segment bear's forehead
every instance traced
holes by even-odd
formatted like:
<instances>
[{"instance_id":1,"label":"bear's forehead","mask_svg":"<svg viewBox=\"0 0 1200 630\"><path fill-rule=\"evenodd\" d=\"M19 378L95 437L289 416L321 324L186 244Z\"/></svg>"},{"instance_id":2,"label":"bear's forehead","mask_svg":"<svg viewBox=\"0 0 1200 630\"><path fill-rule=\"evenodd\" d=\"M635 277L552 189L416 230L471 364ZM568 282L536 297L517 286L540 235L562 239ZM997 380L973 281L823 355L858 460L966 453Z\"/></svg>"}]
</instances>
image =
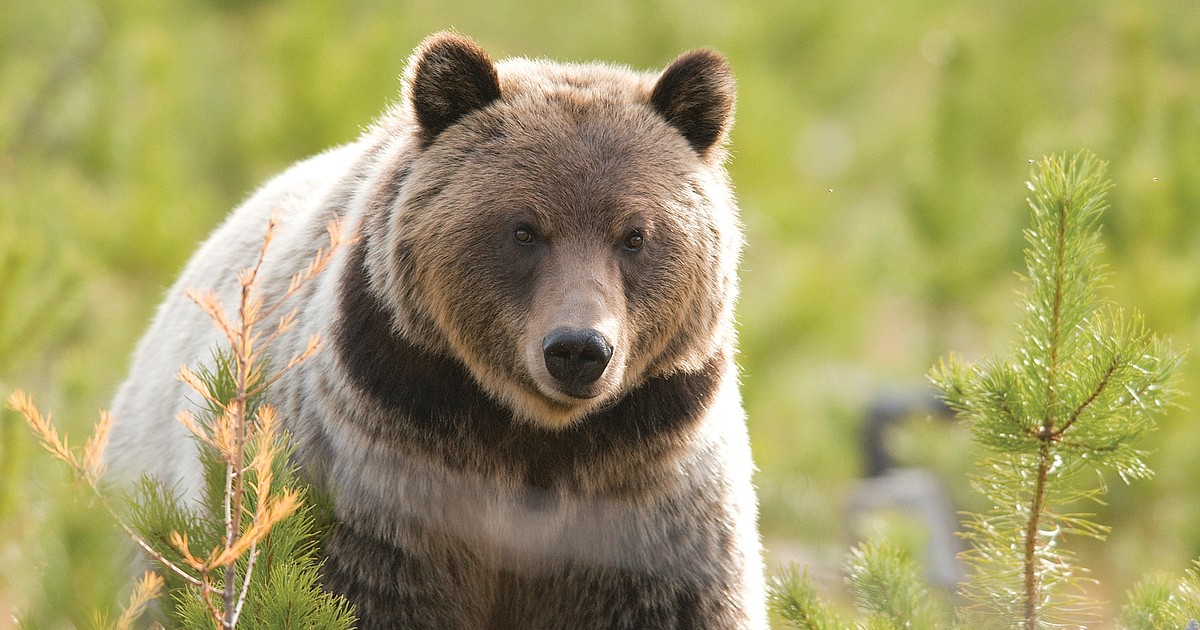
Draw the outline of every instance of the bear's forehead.
<instances>
[{"instance_id":1,"label":"bear's forehead","mask_svg":"<svg viewBox=\"0 0 1200 630\"><path fill-rule=\"evenodd\" d=\"M501 88L501 96L562 94L575 96L582 99L590 97L614 100L646 102L656 76L625 67L600 63L574 64L517 58L504 60L496 65Z\"/></svg>"},{"instance_id":2,"label":"bear's forehead","mask_svg":"<svg viewBox=\"0 0 1200 630\"><path fill-rule=\"evenodd\" d=\"M702 166L686 142L653 108L648 99L655 77L619 67L597 64L577 65L521 60L501 62L501 98L473 122L482 126L466 140L477 143L473 150L489 153L521 171L553 177L572 175L569 180L592 176L622 179L642 179L638 174L652 174L652 179L673 179Z\"/></svg>"},{"instance_id":3,"label":"bear's forehead","mask_svg":"<svg viewBox=\"0 0 1200 630\"><path fill-rule=\"evenodd\" d=\"M447 208L473 207L471 215L483 221L518 213L545 225L565 223L587 225L603 230L622 226L664 205L697 204L694 183L707 168L683 138L653 108L648 99L657 76L601 64L577 65L511 58L498 64L501 87L501 99L468 116L434 143L422 171L427 187L452 191Z\"/></svg>"},{"instance_id":4,"label":"bear's forehead","mask_svg":"<svg viewBox=\"0 0 1200 630\"><path fill-rule=\"evenodd\" d=\"M472 175L450 185L473 189L472 197L500 201L504 208L522 207L537 215L547 214L546 219L596 222L600 225L672 201L690 187L696 161L688 158L686 144L669 136L669 130L648 130L625 124L613 124L609 116L593 117L585 115L574 118L557 115L551 103L542 114L529 120L502 119L500 134L493 136L491 149L473 152L463 162L464 171Z\"/></svg>"}]
</instances>

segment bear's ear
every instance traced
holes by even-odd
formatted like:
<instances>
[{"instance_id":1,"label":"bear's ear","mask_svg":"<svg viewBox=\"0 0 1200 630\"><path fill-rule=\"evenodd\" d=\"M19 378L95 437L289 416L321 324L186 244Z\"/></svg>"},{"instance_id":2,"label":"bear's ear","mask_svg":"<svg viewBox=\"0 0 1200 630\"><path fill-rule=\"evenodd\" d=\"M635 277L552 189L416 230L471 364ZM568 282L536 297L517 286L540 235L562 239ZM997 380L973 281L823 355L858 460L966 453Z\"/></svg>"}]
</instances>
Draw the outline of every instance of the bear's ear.
<instances>
[{"instance_id":1,"label":"bear's ear","mask_svg":"<svg viewBox=\"0 0 1200 630\"><path fill-rule=\"evenodd\" d=\"M472 40L455 32L441 32L428 37L415 51L405 73L407 96L421 130L423 144L428 145L439 134L467 114L500 98L499 80L494 64L484 51Z\"/></svg>"},{"instance_id":2,"label":"bear's ear","mask_svg":"<svg viewBox=\"0 0 1200 630\"><path fill-rule=\"evenodd\" d=\"M651 94L651 104L669 123L675 127L702 157L709 157L712 149L721 145L732 122L736 87L731 68L721 54L710 50L697 50L680 55L660 76Z\"/></svg>"}]
</instances>

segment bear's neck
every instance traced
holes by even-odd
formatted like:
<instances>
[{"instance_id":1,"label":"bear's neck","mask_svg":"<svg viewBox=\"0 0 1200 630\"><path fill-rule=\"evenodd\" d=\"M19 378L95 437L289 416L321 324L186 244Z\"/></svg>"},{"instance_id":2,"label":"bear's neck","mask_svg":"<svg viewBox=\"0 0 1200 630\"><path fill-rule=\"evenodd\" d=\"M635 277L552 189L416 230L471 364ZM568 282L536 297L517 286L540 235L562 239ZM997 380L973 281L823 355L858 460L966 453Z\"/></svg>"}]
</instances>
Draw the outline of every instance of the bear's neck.
<instances>
[{"instance_id":1,"label":"bear's neck","mask_svg":"<svg viewBox=\"0 0 1200 630\"><path fill-rule=\"evenodd\" d=\"M511 411L488 396L458 359L424 350L396 333L389 310L369 287L364 240L353 245L339 282L339 313L332 340L337 365L347 376L363 403L346 410L350 421L377 440L393 443L402 451L415 448L463 467L481 463L518 468L533 486L553 485L556 478L578 471L583 461L618 453L623 460L636 459L639 451L650 458L670 451L698 423L713 400L730 364L724 355L713 356L700 370L650 378L610 405L583 418L565 429L549 430L515 418Z\"/></svg>"}]
</instances>

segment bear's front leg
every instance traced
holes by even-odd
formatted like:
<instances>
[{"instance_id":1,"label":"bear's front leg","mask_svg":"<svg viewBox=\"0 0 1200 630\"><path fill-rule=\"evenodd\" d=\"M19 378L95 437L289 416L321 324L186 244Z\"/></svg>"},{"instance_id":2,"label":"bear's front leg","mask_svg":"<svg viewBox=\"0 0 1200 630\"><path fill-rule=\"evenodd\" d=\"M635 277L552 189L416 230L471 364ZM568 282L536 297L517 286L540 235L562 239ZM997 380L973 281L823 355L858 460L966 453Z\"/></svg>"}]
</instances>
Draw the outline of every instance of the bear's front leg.
<instances>
[{"instance_id":1,"label":"bear's front leg","mask_svg":"<svg viewBox=\"0 0 1200 630\"><path fill-rule=\"evenodd\" d=\"M421 630L484 628L494 600L488 568L480 557L449 537L421 531L415 526L403 528L404 548L399 548L368 534L361 533L342 523L337 523L324 545L325 561L322 578L326 588L347 598L355 607L359 630L403 628Z\"/></svg>"},{"instance_id":2,"label":"bear's front leg","mask_svg":"<svg viewBox=\"0 0 1200 630\"><path fill-rule=\"evenodd\" d=\"M717 576L688 572L662 572L658 570L574 565L534 575L506 572L501 579L507 588L501 588L488 628L536 628L548 630L636 630L737 629L749 627L743 610L739 610L736 595L731 597L728 584Z\"/></svg>"}]
</instances>

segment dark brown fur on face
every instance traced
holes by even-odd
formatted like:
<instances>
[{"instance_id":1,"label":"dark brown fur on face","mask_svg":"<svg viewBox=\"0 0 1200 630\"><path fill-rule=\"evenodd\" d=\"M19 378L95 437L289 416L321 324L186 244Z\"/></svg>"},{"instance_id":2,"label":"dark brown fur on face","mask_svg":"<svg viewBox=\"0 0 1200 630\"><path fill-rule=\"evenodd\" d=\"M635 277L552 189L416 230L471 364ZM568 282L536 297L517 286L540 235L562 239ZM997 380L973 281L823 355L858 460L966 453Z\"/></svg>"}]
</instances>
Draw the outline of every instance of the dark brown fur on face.
<instances>
[{"instance_id":1,"label":"dark brown fur on face","mask_svg":"<svg viewBox=\"0 0 1200 630\"><path fill-rule=\"evenodd\" d=\"M698 370L651 378L611 406L566 430L547 430L525 423L481 390L461 362L453 358L424 351L393 331L387 307L369 291L363 264L364 246L356 246L340 281L341 318L335 330L334 344L339 360L357 387L387 413L366 419L377 421L368 429L380 439L409 446L419 440L422 451L451 459L457 467L469 466L468 460L486 456L524 476L528 486L543 488L576 468L579 462L617 456L661 442L658 448L666 450L711 401L728 358L718 354Z\"/></svg>"},{"instance_id":2,"label":"dark brown fur on face","mask_svg":"<svg viewBox=\"0 0 1200 630\"><path fill-rule=\"evenodd\" d=\"M421 48L437 52L432 60L418 56L410 76L409 96L424 137L437 137L412 164L387 226L390 268L371 272L389 284L401 326L425 348L461 356L484 389L516 410L524 419L550 426L567 426L650 375L698 365L730 336L726 320L734 299L733 267L740 244L735 218L720 209L730 204L722 173L696 168L696 162L718 159L732 112L732 83L726 63L714 53L702 51L682 56L657 80L631 84L625 71L594 66L565 73L553 66L500 77L501 98L491 100L488 81L478 93L460 94L478 81L450 81L445 94L424 94L425 65L436 65L438 74L453 73L447 60L461 60L458 75L487 77L471 44L458 55L446 52L461 37L448 36ZM560 328L596 329L612 347L612 360L583 398L561 391L546 370L541 354L547 333ZM449 127L425 127L421 109L424 102L487 103L457 115L459 122ZM624 250L621 244L635 231L646 243L636 254ZM520 247L512 238L517 229L532 231L534 242Z\"/></svg>"}]
</instances>

